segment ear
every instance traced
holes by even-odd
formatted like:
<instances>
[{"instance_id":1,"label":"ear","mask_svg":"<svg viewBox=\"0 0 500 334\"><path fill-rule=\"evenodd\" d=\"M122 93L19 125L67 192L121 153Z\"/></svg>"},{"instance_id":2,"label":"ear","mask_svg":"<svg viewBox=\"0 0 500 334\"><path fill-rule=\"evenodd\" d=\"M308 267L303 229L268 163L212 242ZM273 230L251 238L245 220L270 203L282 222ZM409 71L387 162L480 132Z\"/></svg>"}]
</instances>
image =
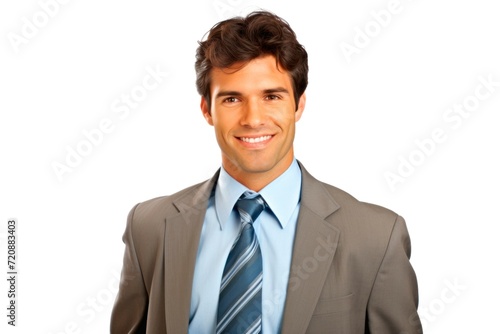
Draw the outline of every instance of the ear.
<instances>
[{"instance_id":1,"label":"ear","mask_svg":"<svg viewBox=\"0 0 500 334\"><path fill-rule=\"evenodd\" d=\"M305 91L300 97L298 101L298 105L297 109L295 113L295 122L299 121L301 117L305 107L306 101L306 96Z\"/></svg>"},{"instance_id":2,"label":"ear","mask_svg":"<svg viewBox=\"0 0 500 334\"><path fill-rule=\"evenodd\" d=\"M213 126L213 121L208 104L205 98L203 97L201 97L200 108L204 117L206 120L208 124Z\"/></svg>"}]
</instances>

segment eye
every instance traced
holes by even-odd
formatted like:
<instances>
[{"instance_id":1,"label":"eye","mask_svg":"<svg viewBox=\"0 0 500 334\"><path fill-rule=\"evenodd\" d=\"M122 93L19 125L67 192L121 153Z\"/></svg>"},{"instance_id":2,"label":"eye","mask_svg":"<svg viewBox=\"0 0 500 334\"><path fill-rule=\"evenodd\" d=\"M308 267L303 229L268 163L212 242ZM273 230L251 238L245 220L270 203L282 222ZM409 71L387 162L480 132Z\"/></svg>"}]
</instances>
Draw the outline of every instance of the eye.
<instances>
[{"instance_id":1,"label":"eye","mask_svg":"<svg viewBox=\"0 0 500 334\"><path fill-rule=\"evenodd\" d=\"M278 100L282 98L278 95L272 94L268 95L264 98L267 100Z\"/></svg>"},{"instance_id":2,"label":"eye","mask_svg":"<svg viewBox=\"0 0 500 334\"><path fill-rule=\"evenodd\" d=\"M233 103L238 102L238 99L235 97L228 97L224 99L223 102L226 103Z\"/></svg>"}]
</instances>

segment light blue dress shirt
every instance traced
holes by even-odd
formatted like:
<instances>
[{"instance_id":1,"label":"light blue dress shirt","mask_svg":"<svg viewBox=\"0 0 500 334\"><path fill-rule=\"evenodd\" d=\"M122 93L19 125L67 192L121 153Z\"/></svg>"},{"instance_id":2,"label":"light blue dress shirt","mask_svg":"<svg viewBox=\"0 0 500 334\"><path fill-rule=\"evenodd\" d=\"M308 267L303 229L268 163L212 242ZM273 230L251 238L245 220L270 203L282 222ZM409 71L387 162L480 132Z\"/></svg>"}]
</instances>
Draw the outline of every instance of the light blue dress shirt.
<instances>
[{"instance_id":1,"label":"light blue dress shirt","mask_svg":"<svg viewBox=\"0 0 500 334\"><path fill-rule=\"evenodd\" d=\"M264 334L280 333L285 303L293 245L300 204L301 178L301 171L295 158L289 168L280 176L259 192L270 207L262 212L253 225L260 245L263 259L263 285L262 292L263 308L262 330ZM190 311L189 334L215 333L218 302L221 278L228 254L239 232L241 222L237 211L233 209L238 198L248 189L230 176L222 167L214 195L210 198L201 234L195 268Z\"/></svg>"}]
</instances>

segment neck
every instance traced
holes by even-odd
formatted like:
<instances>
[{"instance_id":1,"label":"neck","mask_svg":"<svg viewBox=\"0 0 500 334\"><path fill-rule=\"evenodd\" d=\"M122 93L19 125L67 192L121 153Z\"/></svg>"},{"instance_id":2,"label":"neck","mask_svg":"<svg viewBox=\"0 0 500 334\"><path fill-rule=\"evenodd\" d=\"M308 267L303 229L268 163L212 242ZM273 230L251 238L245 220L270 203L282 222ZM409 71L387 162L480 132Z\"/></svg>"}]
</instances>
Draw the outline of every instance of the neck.
<instances>
[{"instance_id":1,"label":"neck","mask_svg":"<svg viewBox=\"0 0 500 334\"><path fill-rule=\"evenodd\" d=\"M242 184L249 189L258 192L260 191L273 181L275 179L280 175L270 177L272 176L262 173L262 175L257 175L253 174L251 178L247 178L245 177L241 178L239 177L235 177L232 175L238 182Z\"/></svg>"},{"instance_id":2,"label":"neck","mask_svg":"<svg viewBox=\"0 0 500 334\"><path fill-rule=\"evenodd\" d=\"M237 181L249 189L258 192L260 191L269 184L285 172L289 168L293 161L293 153L289 158L284 159L271 169L270 170L256 171L248 171L237 168L231 164L227 164L223 162L223 166L227 173Z\"/></svg>"}]
</instances>

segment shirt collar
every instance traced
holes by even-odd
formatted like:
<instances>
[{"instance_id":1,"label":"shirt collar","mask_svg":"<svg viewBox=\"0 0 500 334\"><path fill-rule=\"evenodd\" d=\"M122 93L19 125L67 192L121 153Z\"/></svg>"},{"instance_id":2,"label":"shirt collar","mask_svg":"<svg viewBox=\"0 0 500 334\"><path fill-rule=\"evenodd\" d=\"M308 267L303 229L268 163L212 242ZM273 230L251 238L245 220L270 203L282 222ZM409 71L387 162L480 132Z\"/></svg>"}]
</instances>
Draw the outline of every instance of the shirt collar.
<instances>
[{"instance_id":1,"label":"shirt collar","mask_svg":"<svg viewBox=\"0 0 500 334\"><path fill-rule=\"evenodd\" d=\"M284 173L274 180L259 192L262 196L278 220L282 228L285 228L296 207L300 200L301 182L302 181L300 168L295 158L292 163ZM221 230L223 229L230 216L236 202L244 192L250 190L230 176L222 167L215 190L215 208Z\"/></svg>"}]
</instances>

